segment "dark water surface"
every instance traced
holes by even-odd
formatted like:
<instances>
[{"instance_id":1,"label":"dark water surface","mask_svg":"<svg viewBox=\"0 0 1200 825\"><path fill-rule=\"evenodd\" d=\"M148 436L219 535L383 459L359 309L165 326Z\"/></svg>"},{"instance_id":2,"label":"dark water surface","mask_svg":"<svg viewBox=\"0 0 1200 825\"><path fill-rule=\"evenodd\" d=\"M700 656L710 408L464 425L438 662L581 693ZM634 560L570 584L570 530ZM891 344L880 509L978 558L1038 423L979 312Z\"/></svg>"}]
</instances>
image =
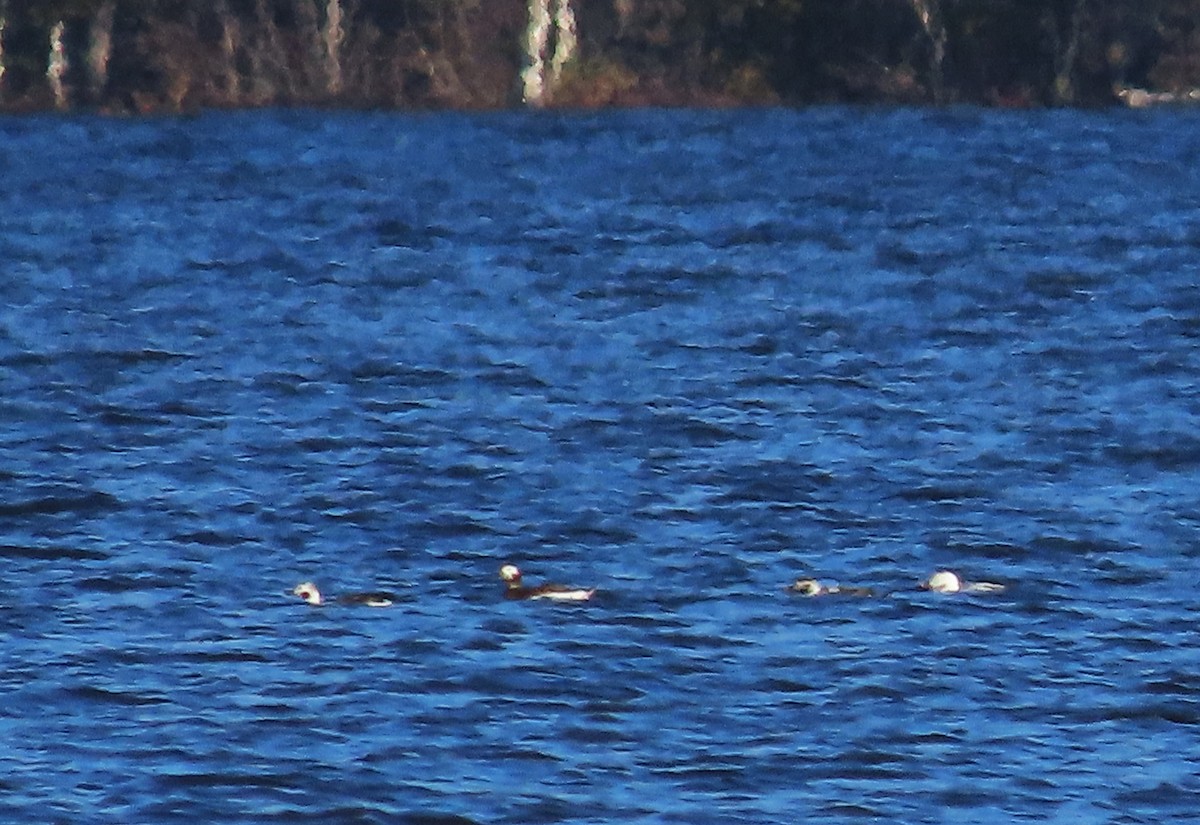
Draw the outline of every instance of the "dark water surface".
<instances>
[{"instance_id":1,"label":"dark water surface","mask_svg":"<svg viewBox=\"0 0 1200 825\"><path fill-rule=\"evenodd\" d=\"M41 118L0 120L0 550L4 569L0 611L0 820L49 823L1023 822L1159 823L1200 818L1200 495L1200 115L1190 112L813 111L445 116L249 113L147 121ZM497 569L513 560L532 578L599 586L594 602L573 606L503 601ZM331 592L387 588L399 596L392 609L309 608L287 592L309 577ZM999 596L935 596L913 586L940 566L1011 585ZM800 574L879 588L876 599L790 598L781 588Z\"/></svg>"}]
</instances>

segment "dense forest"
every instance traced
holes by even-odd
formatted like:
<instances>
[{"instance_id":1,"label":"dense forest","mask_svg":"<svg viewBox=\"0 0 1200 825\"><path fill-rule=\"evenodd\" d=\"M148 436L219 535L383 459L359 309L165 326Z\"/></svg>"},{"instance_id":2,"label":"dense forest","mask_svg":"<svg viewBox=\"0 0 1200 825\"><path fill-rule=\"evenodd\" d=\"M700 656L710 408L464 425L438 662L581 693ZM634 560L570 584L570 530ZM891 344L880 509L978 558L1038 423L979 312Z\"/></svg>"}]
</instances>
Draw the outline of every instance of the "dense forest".
<instances>
[{"instance_id":1,"label":"dense forest","mask_svg":"<svg viewBox=\"0 0 1200 825\"><path fill-rule=\"evenodd\" d=\"M492 108L509 106L706 105L831 102L978 103L997 105L1099 105L1194 100L1200 83L1200 0L0 0L0 108L12 111L84 108L116 113L275 105L429 108Z\"/></svg>"}]
</instances>

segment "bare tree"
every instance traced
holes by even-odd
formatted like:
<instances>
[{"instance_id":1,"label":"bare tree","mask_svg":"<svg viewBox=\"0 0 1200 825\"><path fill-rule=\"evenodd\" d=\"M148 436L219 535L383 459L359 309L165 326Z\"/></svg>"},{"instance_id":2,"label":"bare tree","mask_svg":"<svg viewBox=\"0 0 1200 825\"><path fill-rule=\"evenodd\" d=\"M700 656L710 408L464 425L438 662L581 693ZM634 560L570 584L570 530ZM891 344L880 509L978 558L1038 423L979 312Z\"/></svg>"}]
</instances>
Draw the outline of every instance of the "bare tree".
<instances>
[{"instance_id":1,"label":"bare tree","mask_svg":"<svg viewBox=\"0 0 1200 825\"><path fill-rule=\"evenodd\" d=\"M87 60L89 75L89 89L93 100L99 100L103 94L108 82L108 65L112 55L113 27L116 8L116 0L105 0L97 8L89 26L89 45L87 55Z\"/></svg>"},{"instance_id":2,"label":"bare tree","mask_svg":"<svg viewBox=\"0 0 1200 825\"><path fill-rule=\"evenodd\" d=\"M945 98L944 83L944 63L947 41L947 34L942 13L942 0L909 0L931 44L930 66L929 66L931 90L935 103L943 103Z\"/></svg>"},{"instance_id":3,"label":"bare tree","mask_svg":"<svg viewBox=\"0 0 1200 825\"><path fill-rule=\"evenodd\" d=\"M546 104L566 65L574 56L578 43L575 14L570 0L530 0L526 51L528 64L522 73L523 99L528 104L538 106Z\"/></svg>"},{"instance_id":4,"label":"bare tree","mask_svg":"<svg viewBox=\"0 0 1200 825\"><path fill-rule=\"evenodd\" d=\"M241 44L241 32L237 19L230 9L226 0L217 0L216 11L220 24L221 35L220 44L225 90L228 102L235 105L241 104L243 100L243 92L240 72L237 65L237 57Z\"/></svg>"},{"instance_id":5,"label":"bare tree","mask_svg":"<svg viewBox=\"0 0 1200 825\"><path fill-rule=\"evenodd\" d=\"M1058 105L1069 105L1075 102L1076 94L1074 76L1080 46L1085 8L1088 0L1074 0L1069 20L1065 39L1059 34L1059 27L1051 11L1049 23L1054 50L1054 61L1055 75L1053 83L1053 98Z\"/></svg>"},{"instance_id":6,"label":"bare tree","mask_svg":"<svg viewBox=\"0 0 1200 825\"><path fill-rule=\"evenodd\" d=\"M4 36L7 25L7 2L0 0L0 99L2 99L4 90L4 78L6 67L4 47Z\"/></svg>"},{"instance_id":7,"label":"bare tree","mask_svg":"<svg viewBox=\"0 0 1200 825\"><path fill-rule=\"evenodd\" d=\"M617 18L618 26L618 34L623 35L631 24L634 14L634 0L613 0L614 10Z\"/></svg>"},{"instance_id":8,"label":"bare tree","mask_svg":"<svg viewBox=\"0 0 1200 825\"><path fill-rule=\"evenodd\" d=\"M344 13L341 0L327 0L323 34L327 92L332 96L339 94L342 88L343 79L342 70L341 47L345 40Z\"/></svg>"},{"instance_id":9,"label":"bare tree","mask_svg":"<svg viewBox=\"0 0 1200 825\"><path fill-rule=\"evenodd\" d=\"M65 78L69 65L64 41L65 21L59 20L50 28L49 43L49 51L46 74L57 110L65 110L69 103L64 77Z\"/></svg>"},{"instance_id":10,"label":"bare tree","mask_svg":"<svg viewBox=\"0 0 1200 825\"><path fill-rule=\"evenodd\" d=\"M554 50L550 63L550 83L555 86L561 77L564 67L573 59L578 48L578 39L576 18L570 0L559 0L555 21L555 29L556 33Z\"/></svg>"},{"instance_id":11,"label":"bare tree","mask_svg":"<svg viewBox=\"0 0 1200 825\"><path fill-rule=\"evenodd\" d=\"M267 0L255 0L253 8L253 40L248 52L251 69L250 78L253 88L254 102L259 105L277 101L281 97L294 98L295 81L289 69L287 53L280 28L276 21L273 9Z\"/></svg>"},{"instance_id":12,"label":"bare tree","mask_svg":"<svg viewBox=\"0 0 1200 825\"><path fill-rule=\"evenodd\" d=\"M522 87L523 99L527 104L540 105L544 102L545 92L545 52L549 40L552 17L550 9L551 0L529 0L529 26L527 32L526 52L528 63L522 73Z\"/></svg>"}]
</instances>

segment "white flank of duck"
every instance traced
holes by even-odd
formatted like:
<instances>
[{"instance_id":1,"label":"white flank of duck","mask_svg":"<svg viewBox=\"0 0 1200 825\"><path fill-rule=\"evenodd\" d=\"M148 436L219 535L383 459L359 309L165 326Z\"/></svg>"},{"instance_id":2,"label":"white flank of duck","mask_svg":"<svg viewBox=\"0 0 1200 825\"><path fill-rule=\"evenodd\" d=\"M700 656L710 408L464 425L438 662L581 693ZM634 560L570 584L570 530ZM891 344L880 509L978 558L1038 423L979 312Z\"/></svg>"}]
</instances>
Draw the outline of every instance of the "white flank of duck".
<instances>
[{"instance_id":1,"label":"white flank of duck","mask_svg":"<svg viewBox=\"0 0 1200 825\"><path fill-rule=\"evenodd\" d=\"M946 570L936 571L927 581L921 583L921 588L939 593L950 594L963 592L968 593L991 593L1002 592L1006 589L1004 585L991 582L964 582L956 573Z\"/></svg>"}]
</instances>

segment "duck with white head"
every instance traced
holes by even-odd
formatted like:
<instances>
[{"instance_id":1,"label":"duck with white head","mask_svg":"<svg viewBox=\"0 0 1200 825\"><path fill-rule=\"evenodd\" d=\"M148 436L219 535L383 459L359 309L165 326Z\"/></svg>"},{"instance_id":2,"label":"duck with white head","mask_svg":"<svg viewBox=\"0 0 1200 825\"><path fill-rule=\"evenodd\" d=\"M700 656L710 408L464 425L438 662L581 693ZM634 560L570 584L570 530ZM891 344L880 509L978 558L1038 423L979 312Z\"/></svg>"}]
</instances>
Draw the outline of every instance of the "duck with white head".
<instances>
[{"instance_id":1,"label":"duck with white head","mask_svg":"<svg viewBox=\"0 0 1200 825\"><path fill-rule=\"evenodd\" d=\"M517 600L524 599L547 599L557 601L586 601L596 593L596 588L581 588L551 583L529 586L522 583L522 573L515 564L504 564L500 570L500 577L505 583L505 598Z\"/></svg>"},{"instance_id":2,"label":"duck with white head","mask_svg":"<svg viewBox=\"0 0 1200 825\"><path fill-rule=\"evenodd\" d=\"M874 595L874 591L869 587L845 586L837 584L827 584L812 578L800 578L786 588L790 592L809 597L827 596L831 595L836 596L870 597Z\"/></svg>"},{"instance_id":3,"label":"duck with white head","mask_svg":"<svg viewBox=\"0 0 1200 825\"><path fill-rule=\"evenodd\" d=\"M326 598L312 581L305 581L295 586L292 591L292 595L298 596L308 604L314 606L322 606L331 601L338 604L357 606L378 607L388 607L394 603L395 598L392 594L383 592L369 592L344 594L332 599Z\"/></svg>"}]
</instances>

